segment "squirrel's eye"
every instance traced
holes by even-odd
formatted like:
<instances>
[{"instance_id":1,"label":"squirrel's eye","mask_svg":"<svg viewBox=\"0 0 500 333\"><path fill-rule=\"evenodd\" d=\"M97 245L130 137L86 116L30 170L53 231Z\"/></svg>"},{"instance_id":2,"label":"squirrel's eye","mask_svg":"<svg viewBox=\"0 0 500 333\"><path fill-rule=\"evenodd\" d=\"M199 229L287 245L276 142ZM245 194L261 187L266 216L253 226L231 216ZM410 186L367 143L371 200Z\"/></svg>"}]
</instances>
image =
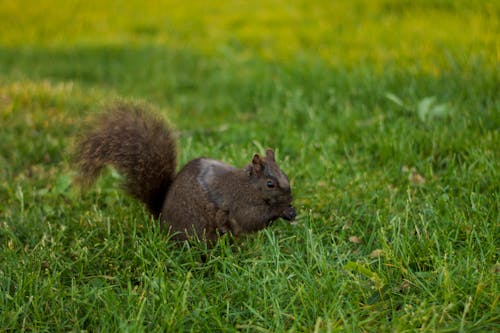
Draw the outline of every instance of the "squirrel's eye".
<instances>
[{"instance_id":1,"label":"squirrel's eye","mask_svg":"<svg viewBox=\"0 0 500 333\"><path fill-rule=\"evenodd\" d=\"M266 187L273 188L275 186L274 182L272 180L268 180L266 184L268 186Z\"/></svg>"}]
</instances>

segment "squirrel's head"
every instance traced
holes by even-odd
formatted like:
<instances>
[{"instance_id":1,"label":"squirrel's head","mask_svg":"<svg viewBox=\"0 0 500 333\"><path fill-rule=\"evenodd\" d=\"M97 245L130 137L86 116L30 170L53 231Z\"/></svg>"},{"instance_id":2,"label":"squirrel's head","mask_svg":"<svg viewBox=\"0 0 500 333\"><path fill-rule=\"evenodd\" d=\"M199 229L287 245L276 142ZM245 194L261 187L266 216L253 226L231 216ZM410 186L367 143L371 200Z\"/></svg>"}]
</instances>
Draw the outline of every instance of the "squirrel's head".
<instances>
[{"instance_id":1,"label":"squirrel's head","mask_svg":"<svg viewBox=\"0 0 500 333\"><path fill-rule=\"evenodd\" d=\"M283 218L289 221L293 221L296 215L296 211L292 205L293 198L288 177L279 167L275 161L274 151L271 149L267 149L265 158L255 153L250 166L250 175L254 180L254 185L265 204L269 206L270 212L269 223L278 218Z\"/></svg>"}]
</instances>

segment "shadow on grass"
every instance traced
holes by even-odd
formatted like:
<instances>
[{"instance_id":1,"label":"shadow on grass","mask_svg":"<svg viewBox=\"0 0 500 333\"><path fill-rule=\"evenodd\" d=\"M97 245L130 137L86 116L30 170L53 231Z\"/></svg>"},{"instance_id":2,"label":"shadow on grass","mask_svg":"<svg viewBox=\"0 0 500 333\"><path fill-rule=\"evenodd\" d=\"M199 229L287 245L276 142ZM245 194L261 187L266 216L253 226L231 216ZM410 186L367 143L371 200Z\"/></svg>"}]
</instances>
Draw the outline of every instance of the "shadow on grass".
<instances>
[{"instance_id":1,"label":"shadow on grass","mask_svg":"<svg viewBox=\"0 0 500 333\"><path fill-rule=\"evenodd\" d=\"M281 94L281 99L289 98L290 94L300 90L301 98L310 103L326 104L334 99L347 99L354 103L359 100L369 108L380 101L383 96L375 93L391 91L401 96L417 99L438 94L443 97L468 99L492 97L498 92L494 86L499 71L484 69L481 63L472 63L466 68L456 68L438 76L403 68L386 68L380 72L368 63L350 68L335 68L319 60L302 60L294 59L287 63L267 62L258 58L243 58L239 51L227 48L215 56L208 56L185 49L179 50L153 45L131 46L119 46L101 45L51 49L47 48L26 47L14 49L0 47L0 74L10 80L28 79L33 80L48 79L55 82L75 82L84 86L115 90L122 95L146 98L161 104L177 104L187 110L206 107L230 111L254 109Z\"/></svg>"}]
</instances>

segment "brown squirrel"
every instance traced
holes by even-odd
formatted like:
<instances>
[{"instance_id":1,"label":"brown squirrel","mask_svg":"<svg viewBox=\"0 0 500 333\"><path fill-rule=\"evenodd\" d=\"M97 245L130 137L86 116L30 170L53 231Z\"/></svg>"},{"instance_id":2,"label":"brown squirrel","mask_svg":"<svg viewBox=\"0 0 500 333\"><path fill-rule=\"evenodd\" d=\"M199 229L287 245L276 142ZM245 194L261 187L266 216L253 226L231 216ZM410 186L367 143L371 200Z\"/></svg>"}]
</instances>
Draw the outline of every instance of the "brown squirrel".
<instances>
[{"instance_id":1,"label":"brown squirrel","mask_svg":"<svg viewBox=\"0 0 500 333\"><path fill-rule=\"evenodd\" d=\"M143 202L155 218L160 217L162 229L173 233L173 239L185 240L194 236L213 243L219 235L229 232L236 236L257 231L266 227L273 221L281 217L292 222L297 213L291 204L292 196L288 177L276 164L273 150L267 149L265 158L255 153L250 164L240 169L213 159L199 158L189 161L176 175L176 143L171 131L163 121L145 110L143 106L127 104L122 102L111 107L98 118L92 129L85 134L77 144L76 159L80 173L80 181L87 185L95 181L103 167L109 164L125 175L124 187L127 193Z\"/></svg>"}]
</instances>

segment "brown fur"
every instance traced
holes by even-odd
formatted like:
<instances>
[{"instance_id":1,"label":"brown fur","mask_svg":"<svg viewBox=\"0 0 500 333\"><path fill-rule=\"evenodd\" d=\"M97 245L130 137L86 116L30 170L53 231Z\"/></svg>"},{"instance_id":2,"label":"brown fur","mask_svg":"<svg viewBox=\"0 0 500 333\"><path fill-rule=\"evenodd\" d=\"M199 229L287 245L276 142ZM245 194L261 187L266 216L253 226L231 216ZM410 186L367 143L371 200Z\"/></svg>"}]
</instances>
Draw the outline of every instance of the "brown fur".
<instances>
[{"instance_id":1,"label":"brown fur","mask_svg":"<svg viewBox=\"0 0 500 333\"><path fill-rule=\"evenodd\" d=\"M155 217L161 216L162 229L175 233L175 239L183 240L195 235L202 240L215 241L218 235L230 232L235 235L253 232L264 228L279 217L292 221L295 217L295 209L291 206L292 196L288 179L275 162L273 150L267 149L265 158L255 154L250 164L243 168L239 169L215 160L200 158L190 161L176 174L176 144L171 131L164 122L143 110L142 106L119 103L98 118L92 129L78 142L76 155L82 183L89 185L96 179L104 166L111 165L124 174L126 180L124 186L127 193L143 202Z\"/></svg>"}]
</instances>

